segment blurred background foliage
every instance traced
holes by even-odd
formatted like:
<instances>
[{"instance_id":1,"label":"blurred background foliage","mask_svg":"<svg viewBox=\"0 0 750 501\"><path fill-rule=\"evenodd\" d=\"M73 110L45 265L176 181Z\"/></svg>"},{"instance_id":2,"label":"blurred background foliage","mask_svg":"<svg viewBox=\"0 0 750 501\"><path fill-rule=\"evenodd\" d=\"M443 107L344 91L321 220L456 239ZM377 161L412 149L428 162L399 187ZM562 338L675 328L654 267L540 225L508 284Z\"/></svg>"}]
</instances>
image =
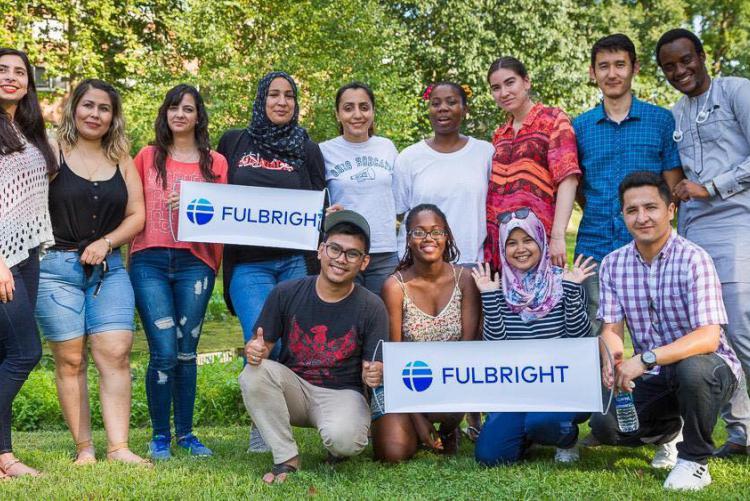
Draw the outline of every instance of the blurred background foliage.
<instances>
[{"instance_id":1,"label":"blurred background foliage","mask_svg":"<svg viewBox=\"0 0 750 501\"><path fill-rule=\"evenodd\" d=\"M215 143L225 129L248 124L257 80L271 69L285 70L294 76L300 86L301 121L318 142L337 135L332 105L337 87L354 79L370 83L377 95L377 133L391 138L401 148L430 134L422 92L431 81L450 80L471 86L473 93L464 132L487 140L503 118L491 100L486 83L486 72L494 58L514 54L528 66L537 100L562 107L573 117L596 103L600 96L588 78L590 45L601 36L617 32L628 34L636 43L642 68L634 86L637 96L667 106L677 98L656 67L652 50L663 31L679 26L696 30L704 41L713 74L749 76L750 70L750 0L706 0L699 2L680 0L537 0L458 0L382 1L352 0L210 0L0 0L0 45L26 50L34 63L43 69L44 99L53 122L70 87L85 77L97 77L114 83L123 93L134 153L152 139L155 113L166 90L181 81L200 88L210 109L212 137Z\"/></svg>"}]
</instances>

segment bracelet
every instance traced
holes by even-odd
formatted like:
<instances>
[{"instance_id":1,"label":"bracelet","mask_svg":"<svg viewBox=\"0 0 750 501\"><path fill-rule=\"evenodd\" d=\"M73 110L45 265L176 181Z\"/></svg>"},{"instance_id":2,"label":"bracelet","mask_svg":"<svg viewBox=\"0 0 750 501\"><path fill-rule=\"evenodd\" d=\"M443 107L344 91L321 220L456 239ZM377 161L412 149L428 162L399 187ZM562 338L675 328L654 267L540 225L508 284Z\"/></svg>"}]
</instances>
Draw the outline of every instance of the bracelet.
<instances>
[{"instance_id":1,"label":"bracelet","mask_svg":"<svg viewBox=\"0 0 750 501\"><path fill-rule=\"evenodd\" d=\"M106 237L102 237L102 239L106 242L108 246L108 250L107 254L109 255L112 254L113 250L112 240Z\"/></svg>"}]
</instances>

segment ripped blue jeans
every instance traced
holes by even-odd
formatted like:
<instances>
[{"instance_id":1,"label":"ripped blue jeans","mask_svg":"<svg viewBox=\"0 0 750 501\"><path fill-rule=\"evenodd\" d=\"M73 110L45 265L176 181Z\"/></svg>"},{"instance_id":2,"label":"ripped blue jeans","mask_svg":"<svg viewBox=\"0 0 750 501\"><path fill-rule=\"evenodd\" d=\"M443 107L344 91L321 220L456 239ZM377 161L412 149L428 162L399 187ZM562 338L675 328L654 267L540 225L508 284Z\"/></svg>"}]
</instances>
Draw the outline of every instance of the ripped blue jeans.
<instances>
[{"instance_id":1,"label":"ripped blue jeans","mask_svg":"<svg viewBox=\"0 0 750 501\"><path fill-rule=\"evenodd\" d=\"M134 253L131 259L130 276L135 294L136 304L148 342L150 355L146 378L146 392L154 436L160 435L170 438L170 410L174 407L175 432L178 438L192 433L197 374L196 357L203 319L214 287L215 273L211 268L186 249L151 248Z\"/></svg>"}]
</instances>

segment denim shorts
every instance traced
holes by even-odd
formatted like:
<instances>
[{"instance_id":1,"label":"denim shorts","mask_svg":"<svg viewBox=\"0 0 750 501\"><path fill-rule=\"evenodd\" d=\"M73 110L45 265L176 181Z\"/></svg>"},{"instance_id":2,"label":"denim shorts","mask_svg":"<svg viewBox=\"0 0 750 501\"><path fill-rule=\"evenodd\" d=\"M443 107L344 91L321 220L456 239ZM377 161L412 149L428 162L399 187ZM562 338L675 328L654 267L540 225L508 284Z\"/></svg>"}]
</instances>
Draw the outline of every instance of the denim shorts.
<instances>
[{"instance_id":1,"label":"denim shorts","mask_svg":"<svg viewBox=\"0 0 750 501\"><path fill-rule=\"evenodd\" d=\"M111 331L134 331L134 295L130 280L118 250L107 257L107 270L102 277L103 265L93 267L93 271L87 278L78 253L73 251L50 251L43 256L40 266L40 280L37 298L36 318L45 339L54 342L61 342L88 335Z\"/></svg>"}]
</instances>

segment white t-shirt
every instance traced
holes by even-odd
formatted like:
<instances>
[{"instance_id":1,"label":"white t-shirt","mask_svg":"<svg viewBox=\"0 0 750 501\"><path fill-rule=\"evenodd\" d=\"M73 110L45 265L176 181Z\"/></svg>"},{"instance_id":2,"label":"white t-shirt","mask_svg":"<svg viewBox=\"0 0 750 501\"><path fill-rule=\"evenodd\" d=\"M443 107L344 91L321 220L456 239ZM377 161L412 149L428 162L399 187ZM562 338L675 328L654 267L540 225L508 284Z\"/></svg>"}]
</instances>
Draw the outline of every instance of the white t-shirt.
<instances>
[{"instance_id":1,"label":"white t-shirt","mask_svg":"<svg viewBox=\"0 0 750 501\"><path fill-rule=\"evenodd\" d=\"M396 215L393 188L393 174L395 162L398 152L393 143L388 139L376 136L370 137L367 141L359 143L350 142L340 136L319 144L325 163L325 176L331 203L339 203L346 209L354 210L364 216L370 226L371 253L396 252Z\"/></svg>"},{"instance_id":2,"label":"white t-shirt","mask_svg":"<svg viewBox=\"0 0 750 501\"><path fill-rule=\"evenodd\" d=\"M403 150L396 160L394 192L395 192L397 213L404 213L422 203L434 204L444 211L460 252L460 264L483 262L483 246L486 235L486 198L494 148L491 143L469 137L467 144L461 149L452 153L441 153L434 150L423 140ZM406 227L402 224L398 236L398 255L404 254L406 243Z\"/></svg>"}]
</instances>

